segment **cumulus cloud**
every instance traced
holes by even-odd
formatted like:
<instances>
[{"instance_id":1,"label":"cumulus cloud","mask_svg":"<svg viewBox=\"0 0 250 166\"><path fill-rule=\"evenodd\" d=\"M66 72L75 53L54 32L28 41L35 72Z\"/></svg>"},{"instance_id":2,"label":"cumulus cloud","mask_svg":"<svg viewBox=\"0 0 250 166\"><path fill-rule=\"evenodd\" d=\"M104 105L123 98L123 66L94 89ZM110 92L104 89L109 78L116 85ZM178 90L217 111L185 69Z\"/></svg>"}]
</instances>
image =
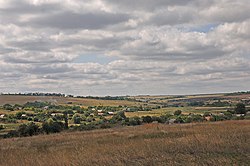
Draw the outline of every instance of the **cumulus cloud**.
<instances>
[{"instance_id":1,"label":"cumulus cloud","mask_svg":"<svg viewBox=\"0 0 250 166\"><path fill-rule=\"evenodd\" d=\"M188 1L178 0L174 1L166 0L139 0L135 1L127 0L88 0L84 1L74 0L22 0L12 0L6 1L0 0L0 92L20 92L33 91L70 93L81 95L90 95L165 94L203 93L245 90L249 90L247 86L250 82L250 51L249 47L250 39L250 7L247 0L220 0L216 1L206 0L192 0Z\"/></svg>"}]
</instances>

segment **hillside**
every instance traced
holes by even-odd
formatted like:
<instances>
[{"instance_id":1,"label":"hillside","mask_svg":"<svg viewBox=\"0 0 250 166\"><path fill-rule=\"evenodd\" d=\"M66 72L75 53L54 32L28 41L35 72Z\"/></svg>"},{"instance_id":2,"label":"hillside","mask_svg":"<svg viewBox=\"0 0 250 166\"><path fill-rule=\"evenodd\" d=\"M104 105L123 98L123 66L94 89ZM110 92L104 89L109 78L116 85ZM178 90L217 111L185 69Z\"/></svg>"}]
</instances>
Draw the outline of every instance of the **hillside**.
<instances>
[{"instance_id":1,"label":"hillside","mask_svg":"<svg viewBox=\"0 0 250 166\"><path fill-rule=\"evenodd\" d=\"M64 97L52 96L31 96L11 95L0 95L0 105L9 104L24 104L28 102L32 102L36 101L43 102L50 102L54 104L66 104L71 103L75 105L90 106L106 105L111 106L128 105L128 106L132 105L136 105L139 103L125 100L102 100L83 98Z\"/></svg>"},{"instance_id":2,"label":"hillside","mask_svg":"<svg viewBox=\"0 0 250 166\"><path fill-rule=\"evenodd\" d=\"M105 165L109 166L116 165L211 165L235 165L246 166L250 164L250 121L224 121L226 122L202 123L196 123L180 125L172 125L150 124L134 127L128 127L89 131L85 132L74 132L49 135L43 135L25 138L21 138L5 139L0 141L0 160L1 166L18 165L23 165L27 166L31 165L46 166L77 165Z\"/></svg>"}]
</instances>

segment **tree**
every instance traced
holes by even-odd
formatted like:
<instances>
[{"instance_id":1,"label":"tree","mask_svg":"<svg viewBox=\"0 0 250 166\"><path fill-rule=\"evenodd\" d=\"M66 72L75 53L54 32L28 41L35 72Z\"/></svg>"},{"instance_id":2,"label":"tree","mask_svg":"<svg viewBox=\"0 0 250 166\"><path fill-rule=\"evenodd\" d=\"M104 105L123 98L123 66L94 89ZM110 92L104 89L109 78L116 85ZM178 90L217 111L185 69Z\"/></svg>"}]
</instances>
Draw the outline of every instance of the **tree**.
<instances>
[{"instance_id":1,"label":"tree","mask_svg":"<svg viewBox=\"0 0 250 166\"><path fill-rule=\"evenodd\" d=\"M22 115L24 112L18 112L15 114L17 119L21 119Z\"/></svg>"},{"instance_id":2,"label":"tree","mask_svg":"<svg viewBox=\"0 0 250 166\"><path fill-rule=\"evenodd\" d=\"M62 114L64 114L64 118L65 124L64 123L65 129L66 129L70 128L68 126L68 112L66 111Z\"/></svg>"},{"instance_id":3,"label":"tree","mask_svg":"<svg viewBox=\"0 0 250 166\"><path fill-rule=\"evenodd\" d=\"M20 125L17 130L18 134L20 137L25 136L30 136L35 135L39 133L39 126L32 122L32 123L27 124L29 125L24 124Z\"/></svg>"},{"instance_id":4,"label":"tree","mask_svg":"<svg viewBox=\"0 0 250 166\"><path fill-rule=\"evenodd\" d=\"M79 114L74 114L72 118L74 123L76 124L80 124L82 119L81 118Z\"/></svg>"},{"instance_id":5,"label":"tree","mask_svg":"<svg viewBox=\"0 0 250 166\"><path fill-rule=\"evenodd\" d=\"M64 127L64 124L61 122L46 122L42 124L42 130L47 134L52 133L56 133L62 131Z\"/></svg>"},{"instance_id":6,"label":"tree","mask_svg":"<svg viewBox=\"0 0 250 166\"><path fill-rule=\"evenodd\" d=\"M119 111L121 112L117 112L117 114L115 114L112 118L112 120L119 121L125 120L126 119L125 112L123 111Z\"/></svg>"},{"instance_id":7,"label":"tree","mask_svg":"<svg viewBox=\"0 0 250 166\"><path fill-rule=\"evenodd\" d=\"M144 123L149 123L153 122L152 117L150 116L146 116L144 117L143 115L142 120Z\"/></svg>"},{"instance_id":8,"label":"tree","mask_svg":"<svg viewBox=\"0 0 250 166\"><path fill-rule=\"evenodd\" d=\"M180 110L176 110L174 113L174 115L178 116L181 115L182 111Z\"/></svg>"},{"instance_id":9,"label":"tree","mask_svg":"<svg viewBox=\"0 0 250 166\"><path fill-rule=\"evenodd\" d=\"M247 112L246 109L245 104L242 103L238 103L235 108L236 115L237 114L245 114Z\"/></svg>"},{"instance_id":10,"label":"tree","mask_svg":"<svg viewBox=\"0 0 250 166\"><path fill-rule=\"evenodd\" d=\"M14 110L12 105L8 104L4 104L3 107L5 110L13 111Z\"/></svg>"}]
</instances>

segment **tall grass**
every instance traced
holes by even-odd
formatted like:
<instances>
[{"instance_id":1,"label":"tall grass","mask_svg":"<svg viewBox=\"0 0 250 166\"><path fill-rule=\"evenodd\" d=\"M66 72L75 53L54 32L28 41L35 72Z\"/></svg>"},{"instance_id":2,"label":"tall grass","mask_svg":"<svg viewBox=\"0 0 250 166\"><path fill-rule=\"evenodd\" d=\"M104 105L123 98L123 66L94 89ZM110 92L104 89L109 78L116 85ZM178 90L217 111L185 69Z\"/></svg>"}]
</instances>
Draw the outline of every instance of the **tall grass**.
<instances>
[{"instance_id":1,"label":"tall grass","mask_svg":"<svg viewBox=\"0 0 250 166\"><path fill-rule=\"evenodd\" d=\"M74 166L83 165L100 165L104 166L121 165L127 165L131 166L136 165L240 165L238 166L250 165L250 121L225 121L227 122L205 123L201 123L177 125L150 124L134 127L129 127L91 131L85 132L63 133L51 135L46 135L24 138L16 138L0 140L0 166L24 166L28 165L43 166L57 166L70 165Z\"/></svg>"}]
</instances>

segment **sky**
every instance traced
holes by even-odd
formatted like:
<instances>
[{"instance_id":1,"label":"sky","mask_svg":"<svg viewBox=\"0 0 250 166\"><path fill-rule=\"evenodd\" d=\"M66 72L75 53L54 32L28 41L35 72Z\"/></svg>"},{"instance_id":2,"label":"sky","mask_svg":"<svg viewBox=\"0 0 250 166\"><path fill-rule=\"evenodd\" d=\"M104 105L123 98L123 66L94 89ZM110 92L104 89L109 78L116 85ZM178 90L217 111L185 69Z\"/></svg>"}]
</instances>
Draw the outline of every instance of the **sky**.
<instances>
[{"instance_id":1,"label":"sky","mask_svg":"<svg viewBox=\"0 0 250 166\"><path fill-rule=\"evenodd\" d=\"M242 91L249 90L250 78L250 0L134 0L0 0L0 92L6 93L31 92L52 92L79 95L97 95L101 96L114 95L165 94L193 94Z\"/></svg>"}]
</instances>

